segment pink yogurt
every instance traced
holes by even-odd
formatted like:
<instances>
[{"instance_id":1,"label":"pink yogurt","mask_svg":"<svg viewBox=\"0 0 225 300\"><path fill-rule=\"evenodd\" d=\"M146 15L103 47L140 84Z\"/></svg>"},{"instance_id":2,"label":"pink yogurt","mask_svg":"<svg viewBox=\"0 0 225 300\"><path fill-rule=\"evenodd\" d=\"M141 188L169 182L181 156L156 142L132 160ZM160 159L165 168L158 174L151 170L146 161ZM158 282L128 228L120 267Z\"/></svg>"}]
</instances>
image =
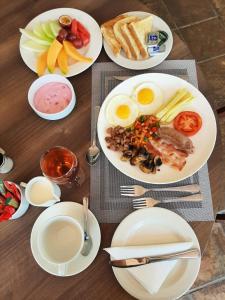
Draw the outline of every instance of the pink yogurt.
<instances>
[{"instance_id":1,"label":"pink yogurt","mask_svg":"<svg viewBox=\"0 0 225 300\"><path fill-rule=\"evenodd\" d=\"M50 114L57 113L65 109L65 108L70 102L72 97L72 93L71 90L68 85L63 83L57 82L51 82L44 85L38 89L34 96L34 106L39 112Z\"/></svg>"}]
</instances>

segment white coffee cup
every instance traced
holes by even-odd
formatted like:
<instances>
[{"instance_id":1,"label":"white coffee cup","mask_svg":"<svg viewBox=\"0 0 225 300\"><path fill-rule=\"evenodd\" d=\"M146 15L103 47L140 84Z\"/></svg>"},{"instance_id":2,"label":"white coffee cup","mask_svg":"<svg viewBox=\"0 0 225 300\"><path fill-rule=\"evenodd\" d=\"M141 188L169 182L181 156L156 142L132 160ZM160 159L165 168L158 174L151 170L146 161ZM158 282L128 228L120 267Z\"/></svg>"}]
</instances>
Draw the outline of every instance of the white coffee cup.
<instances>
[{"instance_id":1,"label":"white coffee cup","mask_svg":"<svg viewBox=\"0 0 225 300\"><path fill-rule=\"evenodd\" d=\"M39 177L35 177L28 182L27 184L23 183L19 184L25 188L25 196L28 202L33 205L36 206L43 207L47 207L52 205L60 201L60 197L59 199L60 194L61 194L60 189L57 185L53 183L47 178L43 176L37 176ZM59 196L57 195L56 194L55 190L57 190L59 194Z\"/></svg>"},{"instance_id":2,"label":"white coffee cup","mask_svg":"<svg viewBox=\"0 0 225 300\"><path fill-rule=\"evenodd\" d=\"M47 220L42 226L38 234L38 246L41 256L45 258L49 263L57 265L58 269L58 276L63 276L67 273L68 264L79 255L83 247L84 241L84 232L79 222L75 219L69 216L56 216Z\"/></svg>"}]
</instances>

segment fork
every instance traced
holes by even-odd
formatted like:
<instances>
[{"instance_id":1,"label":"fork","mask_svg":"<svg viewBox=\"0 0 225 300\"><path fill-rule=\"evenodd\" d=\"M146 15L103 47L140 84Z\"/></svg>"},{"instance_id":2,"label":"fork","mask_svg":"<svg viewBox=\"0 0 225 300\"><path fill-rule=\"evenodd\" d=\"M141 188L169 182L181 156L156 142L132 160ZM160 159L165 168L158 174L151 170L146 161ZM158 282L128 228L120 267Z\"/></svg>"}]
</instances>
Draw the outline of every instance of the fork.
<instances>
[{"instance_id":1,"label":"fork","mask_svg":"<svg viewBox=\"0 0 225 300\"><path fill-rule=\"evenodd\" d=\"M172 187L158 188L147 189L139 185L120 186L120 192L122 196L137 197L142 195L149 191L177 191L194 193L198 193L200 190L200 186L196 184L191 184L193 185L188 185L176 187Z\"/></svg>"},{"instance_id":2,"label":"fork","mask_svg":"<svg viewBox=\"0 0 225 300\"><path fill-rule=\"evenodd\" d=\"M144 198L134 199L132 200L133 204L133 208L135 209L148 208L153 207L160 203L165 203L180 202L184 201L193 202L198 202L203 200L203 195L200 193L196 194L183 197L179 197L174 199L168 199L161 201L155 199L150 197L148 198Z\"/></svg>"}]
</instances>

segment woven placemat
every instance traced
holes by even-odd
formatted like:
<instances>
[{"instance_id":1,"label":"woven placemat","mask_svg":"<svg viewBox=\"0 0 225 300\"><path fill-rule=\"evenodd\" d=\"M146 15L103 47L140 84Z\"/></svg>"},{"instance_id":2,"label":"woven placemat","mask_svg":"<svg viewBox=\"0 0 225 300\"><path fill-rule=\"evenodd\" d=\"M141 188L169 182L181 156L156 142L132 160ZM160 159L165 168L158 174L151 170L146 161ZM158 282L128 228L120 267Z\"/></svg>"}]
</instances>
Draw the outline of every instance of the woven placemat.
<instances>
[{"instance_id":1,"label":"woven placemat","mask_svg":"<svg viewBox=\"0 0 225 300\"><path fill-rule=\"evenodd\" d=\"M100 158L96 165L91 168L91 185L90 189L91 193L91 209L96 216L99 222L106 223L118 223L126 216L133 211L132 206L131 198L120 196L120 185L126 185L139 184L147 188L159 187L159 185L145 184L132 179L120 172L111 164L102 152ZM131 76L143 73L161 72L177 76L186 80L198 88L195 60L172 60L170 61L165 61L158 66L149 70L139 71L126 70L112 63L96 63L92 69L92 128L93 130L94 110L96 105L101 105L107 95L120 82L112 76ZM162 201L158 206L167 208L177 213L188 221L209 221L214 220L210 186L207 164L192 176L184 180L174 184L170 184L167 186L177 186L198 183L204 198L203 202L189 202L163 203L163 199L174 198L188 195L188 193L180 192L166 192L160 191L148 193L144 196L150 196Z\"/></svg>"}]
</instances>

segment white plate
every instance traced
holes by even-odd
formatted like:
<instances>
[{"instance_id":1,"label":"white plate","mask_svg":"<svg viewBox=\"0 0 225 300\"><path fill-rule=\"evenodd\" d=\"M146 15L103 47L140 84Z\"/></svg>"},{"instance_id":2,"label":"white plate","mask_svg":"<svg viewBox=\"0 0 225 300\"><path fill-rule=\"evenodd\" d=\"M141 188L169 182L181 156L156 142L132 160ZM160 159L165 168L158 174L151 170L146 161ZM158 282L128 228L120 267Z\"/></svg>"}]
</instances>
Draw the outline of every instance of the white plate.
<instances>
[{"instance_id":1,"label":"white plate","mask_svg":"<svg viewBox=\"0 0 225 300\"><path fill-rule=\"evenodd\" d=\"M164 61L169 54L172 48L173 42L173 36L171 31L168 25L160 18L159 17L149 13L145 12L137 11L132 11L134 12L128 12L123 14L126 15L131 16L136 16L142 18L147 17L150 15L154 16L153 17L153 26L152 31L156 31L161 30L165 31L168 35L168 39L165 44L166 46L166 51L162 53L149 58L145 60L131 60L127 58L123 52L123 51L117 56L115 56L111 49L105 40L103 42L104 48L109 58L117 64L128 69L141 70L151 68L159 64Z\"/></svg>"},{"instance_id":2,"label":"white plate","mask_svg":"<svg viewBox=\"0 0 225 300\"><path fill-rule=\"evenodd\" d=\"M151 73L149 74L143 74L132 77L116 86L108 95L102 105L99 116L98 123L98 135L101 146L106 156L113 165L120 171L126 175L136 180L148 183L161 184L166 184L182 180L192 175L200 169L207 161L214 147L216 139L216 122L215 117L210 105L201 92L188 82L172 75L157 73ZM149 174L143 173L137 166L131 166L129 162L125 162L120 160L121 153L113 151L108 149L105 141L106 129L110 126L106 118L106 108L108 103L113 96L120 94L124 94L131 95L134 87L145 81L149 81L153 82L159 86L163 93L164 101L166 101L180 88L184 87L193 94L197 98L189 105L182 110L189 110L198 112L201 115L203 123L201 130L191 138L195 148L194 154L189 155L187 159L187 163L181 171L178 171L166 165L162 165L156 174Z\"/></svg>"},{"instance_id":3,"label":"white plate","mask_svg":"<svg viewBox=\"0 0 225 300\"><path fill-rule=\"evenodd\" d=\"M166 209L153 207L155 208L147 208L136 211L126 217L117 228L113 237L111 246L143 245L176 242L180 242L193 241L193 248L200 248L196 235L188 223L178 215ZM133 277L126 269L113 268L113 271L119 283L129 294L138 299L146 299L162 300L175 299L181 296L191 287L195 280L199 271L201 261L201 257L196 259L184 260L178 261L176 265L157 293L153 295L149 294ZM148 280L154 280L154 273L150 279Z\"/></svg>"},{"instance_id":4,"label":"white plate","mask_svg":"<svg viewBox=\"0 0 225 300\"><path fill-rule=\"evenodd\" d=\"M31 236L30 240L32 253L36 261L42 269L43 268L46 272L58 276L57 266L53 264L48 262L45 258L41 256L38 250L37 239L38 231L41 225L47 220L52 217L60 215L70 216L76 219L81 225L83 228L83 206L77 203L73 202L61 202L50 207L43 211L39 216L35 222L32 229ZM93 246L88 256L82 256L81 254L70 263L69 262L67 273L64 275L67 276L76 275L84 270L92 263L96 256L100 246L101 236L99 225L97 220L91 211L89 209L89 229L93 242Z\"/></svg>"},{"instance_id":5,"label":"white plate","mask_svg":"<svg viewBox=\"0 0 225 300\"><path fill-rule=\"evenodd\" d=\"M90 33L91 39L89 45L86 47L82 48L80 52L86 56L91 58L94 60L90 63L78 62L74 64L69 66L69 71L66 77L70 77L79 74L89 68L95 61L99 55L101 51L102 45L102 35L98 23L89 15L83 11L71 8L56 8L58 9L53 9L45 12L39 15L29 22L25 28L28 29L32 29L36 23L48 21L53 20L58 20L59 17L63 15L68 15L73 18L75 18L83 24L87 28ZM21 47L21 44L28 39L21 34L20 43L20 53L22 58L25 63L30 69L36 73L36 63L37 55L34 53ZM63 75L57 67L54 73L58 74Z\"/></svg>"}]
</instances>

